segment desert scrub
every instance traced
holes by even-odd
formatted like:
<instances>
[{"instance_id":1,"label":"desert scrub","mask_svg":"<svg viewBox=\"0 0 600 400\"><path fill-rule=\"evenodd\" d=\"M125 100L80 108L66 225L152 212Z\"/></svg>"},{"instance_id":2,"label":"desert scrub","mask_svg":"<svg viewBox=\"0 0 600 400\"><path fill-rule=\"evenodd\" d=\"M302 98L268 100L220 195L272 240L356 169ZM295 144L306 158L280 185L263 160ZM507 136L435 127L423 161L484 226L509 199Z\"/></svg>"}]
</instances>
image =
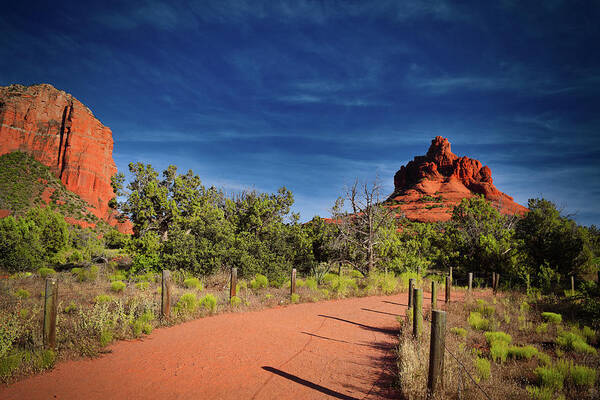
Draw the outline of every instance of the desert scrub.
<instances>
[{"instance_id":1,"label":"desert scrub","mask_svg":"<svg viewBox=\"0 0 600 400\"><path fill-rule=\"evenodd\" d=\"M197 305L197 301L196 296L194 293L184 293L180 298L177 303L176 307L179 312L193 312L195 309Z\"/></svg>"},{"instance_id":2,"label":"desert scrub","mask_svg":"<svg viewBox=\"0 0 600 400\"><path fill-rule=\"evenodd\" d=\"M155 319L153 312L149 310L147 310L139 317L132 323L132 327L133 333L135 337L138 337L142 334L140 333L149 334L152 332L152 326L151 322ZM179 302L178 305L179 307Z\"/></svg>"},{"instance_id":3,"label":"desert scrub","mask_svg":"<svg viewBox=\"0 0 600 400\"><path fill-rule=\"evenodd\" d=\"M142 291L146 291L149 287L149 282L145 281L141 282L139 282L135 284L135 286L138 290Z\"/></svg>"},{"instance_id":4,"label":"desert scrub","mask_svg":"<svg viewBox=\"0 0 600 400\"><path fill-rule=\"evenodd\" d=\"M203 289L203 286L199 279L195 277L191 277L184 280L184 286L189 289L196 289L200 291L204 290Z\"/></svg>"},{"instance_id":5,"label":"desert scrub","mask_svg":"<svg viewBox=\"0 0 600 400\"><path fill-rule=\"evenodd\" d=\"M236 307L239 306L242 302L242 301L239 297L235 296L232 296L230 300L230 304L232 307Z\"/></svg>"},{"instance_id":6,"label":"desert scrub","mask_svg":"<svg viewBox=\"0 0 600 400\"><path fill-rule=\"evenodd\" d=\"M559 400L563 399L564 400L564 396L561 395L557 397L555 393L554 389L546 387L527 386L526 389L532 400Z\"/></svg>"},{"instance_id":7,"label":"desert scrub","mask_svg":"<svg viewBox=\"0 0 600 400\"><path fill-rule=\"evenodd\" d=\"M554 366L540 366L535 369L535 374L538 380L540 386L556 390L562 390L564 383L564 376L559 369Z\"/></svg>"},{"instance_id":8,"label":"desert scrub","mask_svg":"<svg viewBox=\"0 0 600 400\"><path fill-rule=\"evenodd\" d=\"M16 315L12 314L3 314L3 312L0 316L0 359L6 357L12 349L15 341L18 338L20 329L20 325ZM8 360L7 363L11 363Z\"/></svg>"},{"instance_id":9,"label":"desert scrub","mask_svg":"<svg viewBox=\"0 0 600 400\"><path fill-rule=\"evenodd\" d=\"M479 357L478 356L475 360L475 366L477 374L476 378L478 381L482 380L486 380L490 378L491 374L491 366L490 361L485 358Z\"/></svg>"},{"instance_id":10,"label":"desert scrub","mask_svg":"<svg viewBox=\"0 0 600 400\"><path fill-rule=\"evenodd\" d=\"M546 333L548 330L548 323L540 323L536 328L536 333L541 334Z\"/></svg>"},{"instance_id":11,"label":"desert scrub","mask_svg":"<svg viewBox=\"0 0 600 400\"><path fill-rule=\"evenodd\" d=\"M120 281L115 281L111 283L111 290L114 292L119 293L123 291L125 289L126 285L124 282Z\"/></svg>"},{"instance_id":12,"label":"desert scrub","mask_svg":"<svg viewBox=\"0 0 600 400\"><path fill-rule=\"evenodd\" d=\"M255 278L251 280L250 285L253 290L263 289L268 287L268 278L264 275L260 274L256 274Z\"/></svg>"},{"instance_id":13,"label":"desert scrub","mask_svg":"<svg viewBox=\"0 0 600 400\"><path fill-rule=\"evenodd\" d=\"M460 337L465 338L467 337L467 333L468 333L466 329L458 327L454 327L450 329L450 332Z\"/></svg>"},{"instance_id":14,"label":"desert scrub","mask_svg":"<svg viewBox=\"0 0 600 400\"><path fill-rule=\"evenodd\" d=\"M291 299L290 300L292 304L297 303L299 302L300 296L297 294L295 293L291 295Z\"/></svg>"},{"instance_id":15,"label":"desert scrub","mask_svg":"<svg viewBox=\"0 0 600 400\"><path fill-rule=\"evenodd\" d=\"M401 337L398 352L398 371L401 391L405 398L410 399L416 399L425 398L425 389L427 385L428 363L428 357L421 344L406 337Z\"/></svg>"},{"instance_id":16,"label":"desert scrub","mask_svg":"<svg viewBox=\"0 0 600 400\"><path fill-rule=\"evenodd\" d=\"M351 289L358 290L358 287L355 280L351 278L344 276L340 276L334 275L335 278L329 282L330 287L336 294L338 298L346 297L349 294Z\"/></svg>"},{"instance_id":17,"label":"desert scrub","mask_svg":"<svg viewBox=\"0 0 600 400\"><path fill-rule=\"evenodd\" d=\"M480 330L484 331L489 329L490 324L489 320L486 319L482 317L481 313L477 312L470 312L470 314L468 318L468 322L469 324L473 329Z\"/></svg>"},{"instance_id":18,"label":"desert scrub","mask_svg":"<svg viewBox=\"0 0 600 400\"><path fill-rule=\"evenodd\" d=\"M367 288L375 287L381 290L382 293L387 295L392 294L396 292L398 287L398 281L393 273L382 273L372 272L367 279ZM368 289L367 292L371 292Z\"/></svg>"},{"instance_id":19,"label":"desert scrub","mask_svg":"<svg viewBox=\"0 0 600 400\"><path fill-rule=\"evenodd\" d=\"M110 303L113 299L113 297L107 294L101 294L95 297L95 303L99 304Z\"/></svg>"},{"instance_id":20,"label":"desert scrub","mask_svg":"<svg viewBox=\"0 0 600 400\"><path fill-rule=\"evenodd\" d=\"M573 332L567 331L560 331L556 339L556 343L560 346L565 349L574 351L578 353L597 354L596 349L589 345L586 341L584 337L580 336Z\"/></svg>"},{"instance_id":21,"label":"desert scrub","mask_svg":"<svg viewBox=\"0 0 600 400\"><path fill-rule=\"evenodd\" d=\"M493 361L502 363L507 360L509 344L504 341L498 340L491 343L490 350L490 355Z\"/></svg>"},{"instance_id":22,"label":"desert scrub","mask_svg":"<svg viewBox=\"0 0 600 400\"><path fill-rule=\"evenodd\" d=\"M307 278L305 281L305 286L309 289L313 290L317 290L317 282L315 278Z\"/></svg>"},{"instance_id":23,"label":"desert scrub","mask_svg":"<svg viewBox=\"0 0 600 400\"><path fill-rule=\"evenodd\" d=\"M103 330L100 334L99 340L100 344L101 347L105 347L112 342L113 338L113 335L111 331L107 330Z\"/></svg>"},{"instance_id":24,"label":"desert scrub","mask_svg":"<svg viewBox=\"0 0 600 400\"><path fill-rule=\"evenodd\" d=\"M21 299L26 299L30 297L30 294L28 290L24 289L21 288L16 291L14 295L18 298Z\"/></svg>"},{"instance_id":25,"label":"desert scrub","mask_svg":"<svg viewBox=\"0 0 600 400\"><path fill-rule=\"evenodd\" d=\"M64 308L64 313L68 314L77 311L78 309L77 305L72 301Z\"/></svg>"},{"instance_id":26,"label":"desert scrub","mask_svg":"<svg viewBox=\"0 0 600 400\"><path fill-rule=\"evenodd\" d=\"M244 280L239 280L236 286L236 292L240 292L242 290L247 290L247 282Z\"/></svg>"},{"instance_id":27,"label":"desert scrub","mask_svg":"<svg viewBox=\"0 0 600 400\"><path fill-rule=\"evenodd\" d=\"M206 294L199 302L200 306L201 306L207 310L211 313L215 313L217 306L217 300L215 296L211 294Z\"/></svg>"},{"instance_id":28,"label":"desert scrub","mask_svg":"<svg viewBox=\"0 0 600 400\"><path fill-rule=\"evenodd\" d=\"M534 356L538 355L538 350L534 347L530 345L521 347L517 346L510 346L508 349L508 357L515 359L523 359L530 360Z\"/></svg>"},{"instance_id":29,"label":"desert scrub","mask_svg":"<svg viewBox=\"0 0 600 400\"><path fill-rule=\"evenodd\" d=\"M488 318L494 315L495 311L495 307L487 304L484 300L478 299L477 302L477 310L483 317Z\"/></svg>"},{"instance_id":30,"label":"desert scrub","mask_svg":"<svg viewBox=\"0 0 600 400\"><path fill-rule=\"evenodd\" d=\"M574 385L581 387L587 387L591 388L595 385L597 374L596 370L585 366L577 365L573 365L570 369L570 378Z\"/></svg>"},{"instance_id":31,"label":"desert scrub","mask_svg":"<svg viewBox=\"0 0 600 400\"><path fill-rule=\"evenodd\" d=\"M109 279L111 282L118 281L122 281L126 279L125 275L121 273L117 273L110 276Z\"/></svg>"},{"instance_id":32,"label":"desert scrub","mask_svg":"<svg viewBox=\"0 0 600 400\"><path fill-rule=\"evenodd\" d=\"M562 318L561 314L554 313L550 312L544 312L542 313L541 314L542 318L547 322L555 324L559 324L562 322Z\"/></svg>"},{"instance_id":33,"label":"desert scrub","mask_svg":"<svg viewBox=\"0 0 600 400\"><path fill-rule=\"evenodd\" d=\"M497 341L502 341L508 344L512 343L512 337L508 334L504 332L498 331L494 332L485 332L484 335L488 344L492 344Z\"/></svg>"},{"instance_id":34,"label":"desert scrub","mask_svg":"<svg viewBox=\"0 0 600 400\"><path fill-rule=\"evenodd\" d=\"M46 267L38 269L38 273L41 278L45 278L49 276L57 274L56 273L56 271L54 269L50 268L44 268Z\"/></svg>"}]
</instances>

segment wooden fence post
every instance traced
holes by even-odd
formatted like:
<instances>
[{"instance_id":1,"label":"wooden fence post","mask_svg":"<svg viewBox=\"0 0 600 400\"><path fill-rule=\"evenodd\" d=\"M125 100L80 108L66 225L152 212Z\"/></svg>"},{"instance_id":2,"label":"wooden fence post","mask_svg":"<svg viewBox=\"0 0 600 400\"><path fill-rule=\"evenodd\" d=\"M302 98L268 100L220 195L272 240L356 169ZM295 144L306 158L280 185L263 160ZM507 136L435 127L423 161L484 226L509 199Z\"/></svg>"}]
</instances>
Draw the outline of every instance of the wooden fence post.
<instances>
[{"instance_id":1,"label":"wooden fence post","mask_svg":"<svg viewBox=\"0 0 600 400\"><path fill-rule=\"evenodd\" d=\"M445 287L445 302L448 303L450 302L451 294L452 279L450 276L446 276Z\"/></svg>"},{"instance_id":2,"label":"wooden fence post","mask_svg":"<svg viewBox=\"0 0 600 400\"><path fill-rule=\"evenodd\" d=\"M571 275L571 295L574 296L575 292L575 284L574 275Z\"/></svg>"},{"instance_id":3,"label":"wooden fence post","mask_svg":"<svg viewBox=\"0 0 600 400\"><path fill-rule=\"evenodd\" d=\"M171 280L170 271L165 269L166 270L162 270L162 275L161 298L161 317L166 319L170 318L171 294Z\"/></svg>"},{"instance_id":4,"label":"wooden fence post","mask_svg":"<svg viewBox=\"0 0 600 400\"><path fill-rule=\"evenodd\" d=\"M230 289L230 299L236 296L237 292L237 268L232 268L231 270Z\"/></svg>"},{"instance_id":5,"label":"wooden fence post","mask_svg":"<svg viewBox=\"0 0 600 400\"><path fill-rule=\"evenodd\" d=\"M413 336L415 339L419 338L422 331L423 319L422 309L423 299L423 294L422 289L418 288L414 288L413 291L414 308L413 309Z\"/></svg>"},{"instance_id":6,"label":"wooden fence post","mask_svg":"<svg viewBox=\"0 0 600 400\"><path fill-rule=\"evenodd\" d=\"M296 292L296 269L294 268L293 267L291 275L290 288L290 296L293 296Z\"/></svg>"},{"instance_id":7,"label":"wooden fence post","mask_svg":"<svg viewBox=\"0 0 600 400\"><path fill-rule=\"evenodd\" d=\"M492 286L491 284L493 291L495 291L496 279L496 273L494 270L492 273Z\"/></svg>"},{"instance_id":8,"label":"wooden fence post","mask_svg":"<svg viewBox=\"0 0 600 400\"><path fill-rule=\"evenodd\" d=\"M415 279L411 279L413 278L409 279L408 301L408 306L410 309L413 305L413 291L415 284Z\"/></svg>"},{"instance_id":9,"label":"wooden fence post","mask_svg":"<svg viewBox=\"0 0 600 400\"><path fill-rule=\"evenodd\" d=\"M44 347L54 349L56 345L56 323L58 299L58 285L55 278L46 278L45 284L44 307L43 339Z\"/></svg>"},{"instance_id":10,"label":"wooden fence post","mask_svg":"<svg viewBox=\"0 0 600 400\"><path fill-rule=\"evenodd\" d=\"M439 388L443 387L443 378L444 360L445 342L446 320L446 314L444 311L434 310L432 314L431 333L430 346L429 367L427 389L427 399L434 399Z\"/></svg>"},{"instance_id":11,"label":"wooden fence post","mask_svg":"<svg viewBox=\"0 0 600 400\"><path fill-rule=\"evenodd\" d=\"M468 274L468 292L471 293L472 291L473 274L474 273L470 272Z\"/></svg>"},{"instance_id":12,"label":"wooden fence post","mask_svg":"<svg viewBox=\"0 0 600 400\"><path fill-rule=\"evenodd\" d=\"M526 278L527 291L526 292L528 296L530 293L530 275L528 274L527 273Z\"/></svg>"},{"instance_id":13,"label":"wooden fence post","mask_svg":"<svg viewBox=\"0 0 600 400\"><path fill-rule=\"evenodd\" d=\"M453 267L449 267L449 276L452 281L453 278Z\"/></svg>"},{"instance_id":14,"label":"wooden fence post","mask_svg":"<svg viewBox=\"0 0 600 400\"><path fill-rule=\"evenodd\" d=\"M431 296L431 309L433 310L437 308L437 286L435 281L432 281Z\"/></svg>"},{"instance_id":15,"label":"wooden fence post","mask_svg":"<svg viewBox=\"0 0 600 400\"><path fill-rule=\"evenodd\" d=\"M495 274L496 280L495 278L494 292L493 290L494 295L496 294L498 289L500 277L500 274L498 273Z\"/></svg>"}]
</instances>

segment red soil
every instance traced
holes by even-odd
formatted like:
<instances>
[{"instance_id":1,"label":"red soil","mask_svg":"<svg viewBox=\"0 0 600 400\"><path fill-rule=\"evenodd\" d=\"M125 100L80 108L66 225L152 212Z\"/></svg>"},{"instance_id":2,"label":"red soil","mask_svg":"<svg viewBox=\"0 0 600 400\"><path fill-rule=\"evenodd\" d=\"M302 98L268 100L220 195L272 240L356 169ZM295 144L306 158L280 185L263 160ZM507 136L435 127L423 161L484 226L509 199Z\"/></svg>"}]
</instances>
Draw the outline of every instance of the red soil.
<instances>
[{"instance_id":1,"label":"red soil","mask_svg":"<svg viewBox=\"0 0 600 400\"><path fill-rule=\"evenodd\" d=\"M116 343L110 347L111 353L100 358L61 363L52 371L0 388L0 398L7 400L18 399L208 399L387 399L400 397L393 387L396 376L395 346L397 342L398 326L396 315L405 315L407 298L407 293L394 296L358 298L281 307L255 312L223 314L157 330L144 339ZM425 308L429 303L429 294L425 294ZM453 297L458 298L463 293L454 292ZM443 303L441 292L438 303Z\"/></svg>"}]
</instances>

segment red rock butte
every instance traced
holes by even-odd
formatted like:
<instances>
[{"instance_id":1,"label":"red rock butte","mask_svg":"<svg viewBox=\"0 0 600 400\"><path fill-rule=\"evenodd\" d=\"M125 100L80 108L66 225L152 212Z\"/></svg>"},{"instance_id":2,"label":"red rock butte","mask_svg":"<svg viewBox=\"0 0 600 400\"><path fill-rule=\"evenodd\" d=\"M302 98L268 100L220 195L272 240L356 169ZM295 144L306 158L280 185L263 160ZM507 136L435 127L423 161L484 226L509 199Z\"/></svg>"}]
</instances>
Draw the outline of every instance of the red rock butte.
<instances>
[{"instance_id":1,"label":"red rock butte","mask_svg":"<svg viewBox=\"0 0 600 400\"><path fill-rule=\"evenodd\" d=\"M111 186L111 176L118 172L112 156L113 144L112 132L97 119L88 108L71 95L48 84L41 84L31 86L13 85L0 88L0 155L17 151L27 153L46 166L63 182L67 189L75 193L92 206L90 210L93 214L124 231L130 230L129 224L118 224L115 213L108 205L109 200L115 196Z\"/></svg>"},{"instance_id":2,"label":"red rock butte","mask_svg":"<svg viewBox=\"0 0 600 400\"><path fill-rule=\"evenodd\" d=\"M417 156L405 166L395 173L394 180L394 193L386 200L391 207L397 210L397 216L403 215L409 219L424 222L448 221L451 217L452 210L462 199L482 195L504 214L524 214L528 209L514 202L513 198L500 191L493 185L492 174L490 168L482 165L480 161L466 157L459 157L452 152L450 142L445 138L438 136L433 139L427 154L423 156Z\"/></svg>"}]
</instances>

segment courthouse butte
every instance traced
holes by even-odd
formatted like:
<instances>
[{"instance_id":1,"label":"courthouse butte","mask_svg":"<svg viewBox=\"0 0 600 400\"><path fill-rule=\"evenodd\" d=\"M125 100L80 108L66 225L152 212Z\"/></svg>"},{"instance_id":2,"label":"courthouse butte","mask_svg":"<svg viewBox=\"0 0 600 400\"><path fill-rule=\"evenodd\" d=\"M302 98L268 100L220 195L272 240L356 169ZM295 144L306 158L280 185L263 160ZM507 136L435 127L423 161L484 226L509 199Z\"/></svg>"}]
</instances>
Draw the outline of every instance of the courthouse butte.
<instances>
[{"instance_id":1,"label":"courthouse butte","mask_svg":"<svg viewBox=\"0 0 600 400\"><path fill-rule=\"evenodd\" d=\"M385 203L395 209L397 216L403 215L411 220L425 222L447 221L451 218L452 210L462 199L482 195L504 214L524 214L528 209L514 202L513 198L500 191L493 185L492 174L490 168L482 165L480 161L466 157L459 157L451 152L451 143L445 138L438 136L433 139L427 154L423 156L416 156L413 160L396 172L394 179L394 192Z\"/></svg>"},{"instance_id":2,"label":"courthouse butte","mask_svg":"<svg viewBox=\"0 0 600 400\"><path fill-rule=\"evenodd\" d=\"M114 196L111 184L111 176L118 171L112 157L113 141L111 130L96 119L90 110L71 95L48 84L41 84L32 86L12 85L0 88L0 155L17 151L27 153L43 164L49 167L54 175L61 180L67 189L77 194L90 205L89 212L126 232L130 230L130 224L119 224L116 219L116 214L107 204Z\"/></svg>"}]
</instances>

